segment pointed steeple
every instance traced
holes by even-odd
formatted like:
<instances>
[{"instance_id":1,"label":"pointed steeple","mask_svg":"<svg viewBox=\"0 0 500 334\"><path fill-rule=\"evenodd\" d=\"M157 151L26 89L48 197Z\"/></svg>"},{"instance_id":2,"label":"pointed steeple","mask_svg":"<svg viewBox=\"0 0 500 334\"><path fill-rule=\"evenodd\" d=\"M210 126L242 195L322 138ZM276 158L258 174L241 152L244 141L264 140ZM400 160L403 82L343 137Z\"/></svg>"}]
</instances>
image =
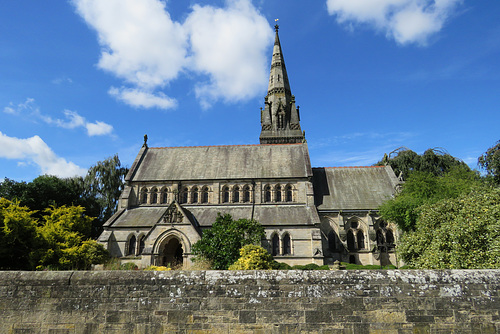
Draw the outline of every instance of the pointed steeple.
<instances>
[{"instance_id":1,"label":"pointed steeple","mask_svg":"<svg viewBox=\"0 0 500 334\"><path fill-rule=\"evenodd\" d=\"M291 93L290 86L286 69L278 32L279 26L276 24L275 29L276 33L271 64L268 92L265 101L265 108L261 110L261 121L262 129L260 137L260 144L299 143L306 141L300 126L299 110L295 105L295 98Z\"/></svg>"}]
</instances>

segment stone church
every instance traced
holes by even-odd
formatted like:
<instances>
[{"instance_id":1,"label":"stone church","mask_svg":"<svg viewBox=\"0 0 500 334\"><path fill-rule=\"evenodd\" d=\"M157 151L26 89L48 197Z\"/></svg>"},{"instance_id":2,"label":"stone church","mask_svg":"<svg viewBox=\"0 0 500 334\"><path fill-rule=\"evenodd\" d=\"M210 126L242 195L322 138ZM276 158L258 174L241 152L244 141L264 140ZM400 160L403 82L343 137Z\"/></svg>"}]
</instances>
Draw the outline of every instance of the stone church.
<instances>
[{"instance_id":1,"label":"stone church","mask_svg":"<svg viewBox=\"0 0 500 334\"><path fill-rule=\"evenodd\" d=\"M262 243L278 262L290 264L330 264L337 260L361 264L396 264L394 249L398 234L395 226L380 220L377 209L381 203L392 196L400 183L389 166L322 168L312 168L305 135L301 128L299 110L291 91L279 38L277 25L268 89L264 105L260 113L262 127L259 145L176 147L148 147L146 135L144 143L126 177L126 186L121 196L117 213L106 222L99 240L113 255L125 262L134 262L140 266L178 264L189 267L192 259L191 246L201 238L203 231L210 228L219 213L229 214L235 219L254 219L264 226L266 235Z\"/></svg>"}]
</instances>

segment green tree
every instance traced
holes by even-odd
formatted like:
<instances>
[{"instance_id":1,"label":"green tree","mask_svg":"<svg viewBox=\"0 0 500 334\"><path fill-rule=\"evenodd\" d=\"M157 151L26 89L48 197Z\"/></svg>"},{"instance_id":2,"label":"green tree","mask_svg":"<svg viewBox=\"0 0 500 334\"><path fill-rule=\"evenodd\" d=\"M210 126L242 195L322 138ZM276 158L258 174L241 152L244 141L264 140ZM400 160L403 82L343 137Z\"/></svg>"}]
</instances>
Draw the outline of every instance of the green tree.
<instances>
[{"instance_id":1,"label":"green tree","mask_svg":"<svg viewBox=\"0 0 500 334\"><path fill-rule=\"evenodd\" d=\"M267 250L260 246L251 244L248 244L240 249L240 258L227 269L232 270L268 270L273 269L273 258L267 251Z\"/></svg>"},{"instance_id":2,"label":"green tree","mask_svg":"<svg viewBox=\"0 0 500 334\"><path fill-rule=\"evenodd\" d=\"M469 192L472 188L481 186L481 181L478 175L467 167L459 165L451 168L442 176L437 176L428 172L415 171L411 173L407 181L403 184L400 192L393 198L387 201L379 208L381 216L386 220L396 223L401 230L406 231L414 230L418 216L418 209L422 204L434 203L440 200L448 198L455 198L464 193Z\"/></svg>"},{"instance_id":3,"label":"green tree","mask_svg":"<svg viewBox=\"0 0 500 334\"><path fill-rule=\"evenodd\" d=\"M397 250L402 259L410 266L422 269L463 269L486 268L500 268L500 188L479 187L458 197L445 199L432 203L426 203L419 208L419 217L416 222L415 229L404 234L401 238Z\"/></svg>"},{"instance_id":4,"label":"green tree","mask_svg":"<svg viewBox=\"0 0 500 334\"><path fill-rule=\"evenodd\" d=\"M230 214L226 214L222 215L219 213L216 220L210 229L204 231L201 239L193 245L192 250L195 255L208 259L212 264L214 269L222 270L226 269L239 258L239 250L244 246L250 244L259 244L265 235L263 226L256 221L244 219L233 220Z\"/></svg>"},{"instance_id":5,"label":"green tree","mask_svg":"<svg viewBox=\"0 0 500 334\"><path fill-rule=\"evenodd\" d=\"M500 185L500 141L498 141L495 146L488 149L484 154L479 157L478 162L481 168L485 169L487 173L488 177L489 177L498 185Z\"/></svg>"},{"instance_id":6,"label":"green tree","mask_svg":"<svg viewBox=\"0 0 500 334\"><path fill-rule=\"evenodd\" d=\"M413 151L403 147L391 152L389 155L385 154L382 160L375 165L388 165L392 167L396 175L402 175L405 180L408 179L413 172L420 172L429 173L436 176L442 176L454 167L461 167L471 169L462 161L452 156L442 149L432 148L434 149L428 149L421 155L419 155Z\"/></svg>"},{"instance_id":7,"label":"green tree","mask_svg":"<svg viewBox=\"0 0 500 334\"><path fill-rule=\"evenodd\" d=\"M39 232L43 239L43 246L37 252L39 268L49 268L61 270L80 269L89 269L90 265L102 263L108 258L108 254L104 247L93 240L89 240L91 231L91 226L93 218L89 217L84 214L85 209L80 206L60 207L52 207L45 210L44 220L44 224L38 228Z\"/></svg>"},{"instance_id":8,"label":"green tree","mask_svg":"<svg viewBox=\"0 0 500 334\"><path fill-rule=\"evenodd\" d=\"M8 200L4 198L0 198L0 269L19 270L17 269L28 270L33 268L33 261L31 255L33 251L39 244L39 238L36 229L36 220L32 217L33 213L26 207L20 206L18 201L14 202Z\"/></svg>"},{"instance_id":9,"label":"green tree","mask_svg":"<svg viewBox=\"0 0 500 334\"><path fill-rule=\"evenodd\" d=\"M127 168L121 166L118 154L112 157L98 162L88 170L88 172L84 179L84 193L86 198L92 198L96 200L99 210L95 216L97 218L94 224L93 235L96 236L101 232L102 224L108 220L117 210L118 201L125 184L124 178L128 172Z\"/></svg>"}]
</instances>

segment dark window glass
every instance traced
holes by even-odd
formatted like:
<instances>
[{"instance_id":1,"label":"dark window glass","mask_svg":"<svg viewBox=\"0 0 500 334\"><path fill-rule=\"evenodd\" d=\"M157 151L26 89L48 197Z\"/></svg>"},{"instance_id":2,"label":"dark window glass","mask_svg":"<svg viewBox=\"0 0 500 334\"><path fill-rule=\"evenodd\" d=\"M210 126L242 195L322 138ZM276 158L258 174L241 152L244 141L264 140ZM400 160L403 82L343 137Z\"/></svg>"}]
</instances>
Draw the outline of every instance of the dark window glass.
<instances>
[{"instance_id":1,"label":"dark window glass","mask_svg":"<svg viewBox=\"0 0 500 334\"><path fill-rule=\"evenodd\" d=\"M279 238L277 234L274 234L272 238L272 255L275 256L279 254Z\"/></svg>"},{"instance_id":2,"label":"dark window glass","mask_svg":"<svg viewBox=\"0 0 500 334\"><path fill-rule=\"evenodd\" d=\"M145 236L142 236L139 243L139 250L138 254L142 254L143 250L144 252L145 244Z\"/></svg>"},{"instance_id":3,"label":"dark window glass","mask_svg":"<svg viewBox=\"0 0 500 334\"><path fill-rule=\"evenodd\" d=\"M365 247L364 240L364 235L363 231L358 231L357 235L357 239L358 249L364 249Z\"/></svg>"},{"instance_id":4,"label":"dark window glass","mask_svg":"<svg viewBox=\"0 0 500 334\"><path fill-rule=\"evenodd\" d=\"M129 239L128 250L128 255L135 255L136 249L136 238L137 237L133 236Z\"/></svg>"},{"instance_id":5,"label":"dark window glass","mask_svg":"<svg viewBox=\"0 0 500 334\"><path fill-rule=\"evenodd\" d=\"M285 234L283 238L283 250L282 254L284 255L288 255L291 254L291 240L289 234Z\"/></svg>"},{"instance_id":6,"label":"dark window glass","mask_svg":"<svg viewBox=\"0 0 500 334\"><path fill-rule=\"evenodd\" d=\"M291 186L287 186L286 191L286 200L287 202L291 202L293 201L293 197L292 188Z\"/></svg>"},{"instance_id":7,"label":"dark window glass","mask_svg":"<svg viewBox=\"0 0 500 334\"><path fill-rule=\"evenodd\" d=\"M348 250L351 251L355 251L355 238L353 233L352 230L349 230L347 233L347 242Z\"/></svg>"}]
</instances>

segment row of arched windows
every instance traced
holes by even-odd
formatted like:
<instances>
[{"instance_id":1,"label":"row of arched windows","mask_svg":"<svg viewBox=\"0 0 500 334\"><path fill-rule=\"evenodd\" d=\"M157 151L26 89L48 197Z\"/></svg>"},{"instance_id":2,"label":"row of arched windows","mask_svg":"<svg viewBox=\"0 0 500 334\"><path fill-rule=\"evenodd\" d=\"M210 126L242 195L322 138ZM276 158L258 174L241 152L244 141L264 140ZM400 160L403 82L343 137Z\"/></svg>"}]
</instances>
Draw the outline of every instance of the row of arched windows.
<instances>
[{"instance_id":1,"label":"row of arched windows","mask_svg":"<svg viewBox=\"0 0 500 334\"><path fill-rule=\"evenodd\" d=\"M278 184L273 187L269 185L264 185L264 202L293 202L293 187L290 185L282 186Z\"/></svg>"},{"instance_id":2,"label":"row of arched windows","mask_svg":"<svg viewBox=\"0 0 500 334\"><path fill-rule=\"evenodd\" d=\"M271 238L271 253L273 256L282 255L290 255L292 250L291 245L291 238L289 234L287 233L283 234L281 238L280 237L277 233L273 233L272 237Z\"/></svg>"},{"instance_id":3,"label":"row of arched windows","mask_svg":"<svg viewBox=\"0 0 500 334\"><path fill-rule=\"evenodd\" d=\"M221 194L221 202L224 203L241 203L239 202L247 203L251 202L251 188L248 184L241 187L238 185L236 185L231 188L226 185L222 187Z\"/></svg>"},{"instance_id":4,"label":"row of arched windows","mask_svg":"<svg viewBox=\"0 0 500 334\"><path fill-rule=\"evenodd\" d=\"M231 186L225 185L221 188L220 199L220 203L247 203L252 202L252 189L250 185L237 185ZM165 187L161 189L154 187L150 189L144 187L140 190L139 199L139 204L167 204L174 200L176 194ZM294 197L292 184L283 186L278 184L274 186L265 185L263 189L263 202L293 202ZM183 187L177 200L181 203L209 203L209 195L211 191L208 186L200 187L194 186L190 188Z\"/></svg>"},{"instance_id":5,"label":"row of arched windows","mask_svg":"<svg viewBox=\"0 0 500 334\"><path fill-rule=\"evenodd\" d=\"M146 236L142 235L138 238L137 239L135 235L131 235L128 239L126 246L125 254L134 256L137 255L141 255L144 250L145 246L145 237Z\"/></svg>"}]
</instances>

